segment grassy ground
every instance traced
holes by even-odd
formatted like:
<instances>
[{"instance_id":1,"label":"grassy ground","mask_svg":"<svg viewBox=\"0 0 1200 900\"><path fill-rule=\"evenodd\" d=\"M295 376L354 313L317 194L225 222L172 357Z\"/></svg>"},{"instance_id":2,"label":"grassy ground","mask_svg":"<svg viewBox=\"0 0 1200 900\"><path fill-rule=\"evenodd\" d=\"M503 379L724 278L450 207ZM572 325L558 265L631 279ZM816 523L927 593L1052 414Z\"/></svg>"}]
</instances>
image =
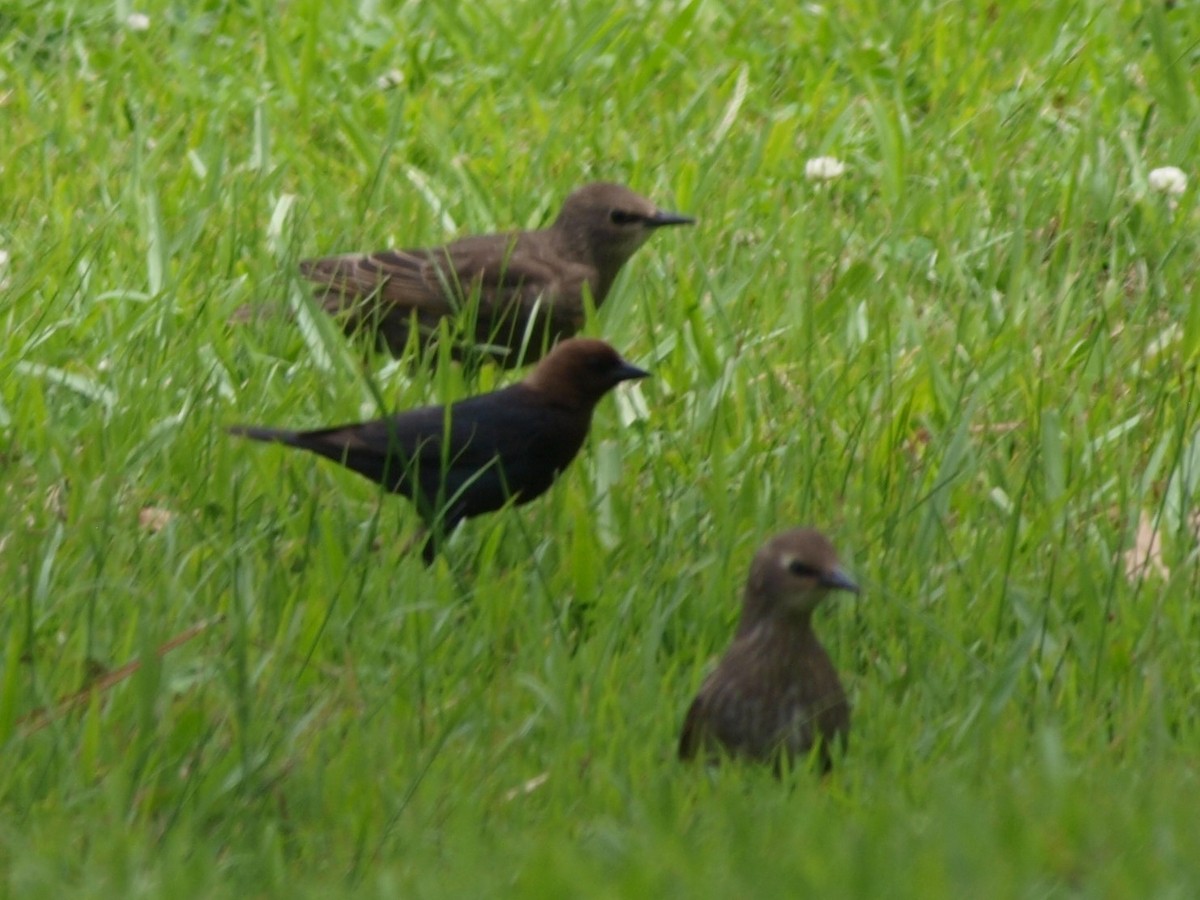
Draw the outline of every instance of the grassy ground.
<instances>
[{"instance_id":1,"label":"grassy ground","mask_svg":"<svg viewBox=\"0 0 1200 900\"><path fill-rule=\"evenodd\" d=\"M1197 482L1200 477L1200 262L1196 181L1178 198L1151 189L1148 171L1169 164L1193 173L1200 144L1200 20L1196 3L808 4L671 3L435 4L15 0L0 10L0 260L0 585L0 869L10 896L177 896L770 896L1195 896L1200 892ZM417 523L410 507L327 463L225 437L230 422L319 426L397 408L461 397L508 376L417 372L349 346L320 319L226 324L241 303L303 305L298 256L441 240L466 231L543 223L573 185L616 179L702 220L696 229L660 234L635 257L591 327L656 376L605 401L584 455L545 499L464 526L433 571L402 549ZM817 622L856 707L852 747L831 778L682 769L672 756L684 708L729 636L750 555L769 534L802 522L828 529L865 593L830 605ZM825 154L847 162L847 174L826 184L805 179L805 160Z\"/></svg>"}]
</instances>

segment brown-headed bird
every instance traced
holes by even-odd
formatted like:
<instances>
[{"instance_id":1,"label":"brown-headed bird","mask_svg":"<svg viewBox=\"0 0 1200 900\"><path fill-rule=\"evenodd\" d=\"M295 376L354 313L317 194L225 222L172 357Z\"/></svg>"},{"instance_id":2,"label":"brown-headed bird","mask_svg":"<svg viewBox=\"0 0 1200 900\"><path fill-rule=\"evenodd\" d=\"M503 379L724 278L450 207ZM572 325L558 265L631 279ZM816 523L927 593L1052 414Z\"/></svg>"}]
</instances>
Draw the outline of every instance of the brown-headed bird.
<instances>
[{"instance_id":1,"label":"brown-headed bird","mask_svg":"<svg viewBox=\"0 0 1200 900\"><path fill-rule=\"evenodd\" d=\"M623 263L660 227L693 223L693 218L659 210L651 201L618 184L592 183L571 192L554 222L546 229L471 236L437 248L389 250L305 260L300 263L301 274L319 285L318 298L326 311L340 316L346 331L374 333L380 344L399 356L408 343L414 325L419 345L424 345L443 318L453 317L454 355L462 358L470 347L508 367L538 360L553 343L576 334L584 323L586 294L597 309L602 305Z\"/></svg>"},{"instance_id":2,"label":"brown-headed bird","mask_svg":"<svg viewBox=\"0 0 1200 900\"><path fill-rule=\"evenodd\" d=\"M524 380L511 386L444 406L425 407L372 421L312 431L294 431L242 426L228 429L235 435L302 448L334 460L383 486L387 490L411 498L430 533L422 551L426 564L432 563L442 538L464 519L498 509L510 501L519 506L543 494L579 452L588 432L594 407L605 394L622 381L647 377L649 373L628 363L609 345L599 340L576 338L559 343Z\"/></svg>"},{"instance_id":3,"label":"brown-headed bird","mask_svg":"<svg viewBox=\"0 0 1200 900\"><path fill-rule=\"evenodd\" d=\"M793 759L807 755L816 743L822 767L829 768L831 744L848 738L850 709L836 670L812 629L812 613L831 590L858 592L858 587L839 566L834 547L820 531L800 527L772 538L755 556L746 585L740 622L732 645L702 685L686 716L679 745L679 757L685 761L698 756L713 761L724 755L780 765L783 757Z\"/></svg>"}]
</instances>

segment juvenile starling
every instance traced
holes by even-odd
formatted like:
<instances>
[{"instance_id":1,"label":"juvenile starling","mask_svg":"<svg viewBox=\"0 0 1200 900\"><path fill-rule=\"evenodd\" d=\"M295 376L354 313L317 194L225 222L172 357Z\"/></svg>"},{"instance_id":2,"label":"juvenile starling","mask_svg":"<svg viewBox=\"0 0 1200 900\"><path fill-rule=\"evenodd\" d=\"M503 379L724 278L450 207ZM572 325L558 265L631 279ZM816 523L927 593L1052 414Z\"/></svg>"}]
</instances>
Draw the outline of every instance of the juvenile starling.
<instances>
[{"instance_id":1,"label":"juvenile starling","mask_svg":"<svg viewBox=\"0 0 1200 900\"><path fill-rule=\"evenodd\" d=\"M470 236L441 247L343 255L301 261L300 271L318 285L318 298L327 312L339 315L347 332L374 332L380 344L399 357L415 324L421 344L436 332L440 319L454 317L455 355L461 357L472 344L507 368L538 360L553 343L576 334L584 323L585 293L597 309L602 305L620 268L657 228L693 223L693 218L659 210L651 201L618 184L592 183L570 193L554 223L545 229Z\"/></svg>"},{"instance_id":2,"label":"juvenile starling","mask_svg":"<svg viewBox=\"0 0 1200 900\"><path fill-rule=\"evenodd\" d=\"M839 568L835 549L821 532L801 527L772 538L755 556L744 594L742 614L735 639L716 668L704 682L687 715L679 744L679 757L686 761L698 755L713 761L724 755L780 764L782 758L804 757L819 742L818 752L824 769L830 766L830 744L847 739L851 713L836 671L811 627L812 613L831 589L858 592L858 586Z\"/></svg>"},{"instance_id":3,"label":"juvenile starling","mask_svg":"<svg viewBox=\"0 0 1200 900\"><path fill-rule=\"evenodd\" d=\"M422 551L426 563L432 563L441 539L463 520L499 508L510 501L519 506L543 494L578 453L586 437L595 405L607 392L622 381L647 377L649 373L623 360L612 347L601 341L576 337L558 344L521 383L449 405L426 407L359 424L303 432L243 426L231 427L230 433L262 441L282 443L323 455L382 485L387 490L411 498L430 533Z\"/></svg>"}]
</instances>

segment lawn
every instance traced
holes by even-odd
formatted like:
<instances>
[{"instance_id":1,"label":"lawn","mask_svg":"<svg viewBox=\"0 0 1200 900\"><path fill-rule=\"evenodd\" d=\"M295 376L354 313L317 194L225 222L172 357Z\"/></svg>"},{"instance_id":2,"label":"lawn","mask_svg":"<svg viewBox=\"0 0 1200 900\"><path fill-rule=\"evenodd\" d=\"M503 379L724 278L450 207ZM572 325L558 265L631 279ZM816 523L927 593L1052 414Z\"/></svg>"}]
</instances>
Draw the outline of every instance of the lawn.
<instances>
[{"instance_id":1,"label":"lawn","mask_svg":"<svg viewBox=\"0 0 1200 900\"><path fill-rule=\"evenodd\" d=\"M0 890L13 897L496 896L1194 897L1200 894L1200 376L1200 9L1195 2L742 4L721 2L410 3L237 0L10 0L0 12L0 585ZM437 243L465 233L545 224L576 185L618 180L699 222L657 234L631 261L587 328L654 375L603 400L583 454L543 499L464 524L431 569L407 548L420 524L411 505L324 460L227 436L231 423L316 427L458 398L510 382L521 373L399 362L348 340L313 308L295 265L304 256ZM679 765L674 748L687 704L732 635L749 560L768 536L801 523L825 529L863 593L832 597L815 622L855 708L851 742L830 776ZM1153 171L1172 165L1191 178L1177 194ZM846 164L839 177L817 178L819 156ZM245 303L265 311L251 323L229 321Z\"/></svg>"}]
</instances>

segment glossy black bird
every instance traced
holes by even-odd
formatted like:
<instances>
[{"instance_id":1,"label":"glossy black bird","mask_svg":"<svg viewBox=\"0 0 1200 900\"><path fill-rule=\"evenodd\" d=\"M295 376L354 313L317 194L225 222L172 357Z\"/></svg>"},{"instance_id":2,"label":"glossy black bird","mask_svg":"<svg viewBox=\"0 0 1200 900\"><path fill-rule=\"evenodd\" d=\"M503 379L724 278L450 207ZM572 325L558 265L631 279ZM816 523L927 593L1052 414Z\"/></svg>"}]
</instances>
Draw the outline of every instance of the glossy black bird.
<instances>
[{"instance_id":1,"label":"glossy black bird","mask_svg":"<svg viewBox=\"0 0 1200 900\"><path fill-rule=\"evenodd\" d=\"M303 432L243 426L228 429L235 435L302 448L332 459L414 502L430 533L422 551L425 561L431 564L443 536L465 519L497 509L510 501L519 506L543 494L579 452L588 432L594 407L605 394L622 381L647 377L648 373L623 360L613 348L601 341L576 337L558 344L521 383L449 405L426 407L359 424Z\"/></svg>"},{"instance_id":2,"label":"glossy black bird","mask_svg":"<svg viewBox=\"0 0 1200 900\"><path fill-rule=\"evenodd\" d=\"M816 742L823 767L830 766L830 744L848 739L851 712L836 670L810 626L813 612L831 590L858 592L858 588L839 566L834 547L820 531L802 527L774 537L756 554L745 590L741 619L733 643L703 684L687 714L679 745L679 757L685 761L697 756L713 761L724 755L780 764L782 756L792 759L808 754Z\"/></svg>"},{"instance_id":3,"label":"glossy black bird","mask_svg":"<svg viewBox=\"0 0 1200 900\"><path fill-rule=\"evenodd\" d=\"M406 348L413 327L422 346L446 316L453 319L456 356L472 345L507 368L536 360L553 344L578 332L584 321L586 294L597 309L602 305L620 268L659 227L693 223L693 218L659 210L651 201L620 185L594 182L570 193L554 223L545 229L470 236L438 248L400 249L305 260L300 263L301 274L320 285L317 295L326 311L340 316L347 332L367 331L397 357Z\"/></svg>"}]
</instances>

